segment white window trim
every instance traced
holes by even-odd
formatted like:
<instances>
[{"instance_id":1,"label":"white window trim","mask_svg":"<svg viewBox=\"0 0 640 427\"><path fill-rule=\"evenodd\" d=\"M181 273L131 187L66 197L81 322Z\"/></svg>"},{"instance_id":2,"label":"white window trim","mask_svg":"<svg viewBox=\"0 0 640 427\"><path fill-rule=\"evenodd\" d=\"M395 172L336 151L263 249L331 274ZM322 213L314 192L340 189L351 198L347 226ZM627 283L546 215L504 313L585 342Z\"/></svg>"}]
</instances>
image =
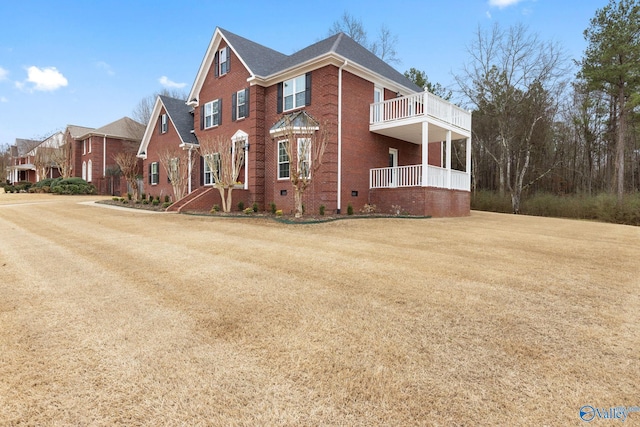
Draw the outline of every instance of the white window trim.
<instances>
[{"instance_id":1,"label":"white window trim","mask_svg":"<svg viewBox=\"0 0 640 427\"><path fill-rule=\"evenodd\" d=\"M91 153L92 151L91 137L90 139L89 137L88 144L88 153Z\"/></svg>"},{"instance_id":2,"label":"white window trim","mask_svg":"<svg viewBox=\"0 0 640 427\"><path fill-rule=\"evenodd\" d=\"M85 140L87 139L83 140L83 153L82 153L83 155L87 154L87 140Z\"/></svg>"},{"instance_id":3,"label":"white window trim","mask_svg":"<svg viewBox=\"0 0 640 427\"><path fill-rule=\"evenodd\" d=\"M87 177L86 181L89 182L93 181L92 180L92 160L88 160L87 165Z\"/></svg>"},{"instance_id":4,"label":"white window trim","mask_svg":"<svg viewBox=\"0 0 640 427\"><path fill-rule=\"evenodd\" d=\"M83 161L82 166L82 179L86 181L87 181L87 166L86 162Z\"/></svg>"},{"instance_id":5,"label":"white window trim","mask_svg":"<svg viewBox=\"0 0 640 427\"><path fill-rule=\"evenodd\" d=\"M296 101L297 99L297 95L301 93L306 94L306 74L301 75L290 79L283 82L282 97L282 103L283 111L291 111L305 106L306 95L303 96L302 104L297 105ZM286 103L286 99L288 96L292 96L292 107L287 109ZM287 84L289 84L291 88L291 94L287 95L286 92ZM302 89L298 88L296 82L302 80Z\"/></svg>"},{"instance_id":6,"label":"white window trim","mask_svg":"<svg viewBox=\"0 0 640 427\"><path fill-rule=\"evenodd\" d=\"M204 164L204 172L203 170L204 178L204 185L207 186L213 186L215 183L214 179L213 170L210 168L209 163L205 157ZM218 158L218 163L219 161L219 153L213 153L213 154L205 156L206 157L217 156Z\"/></svg>"},{"instance_id":7,"label":"white window trim","mask_svg":"<svg viewBox=\"0 0 640 427\"><path fill-rule=\"evenodd\" d=\"M218 55L218 76L222 76L227 74L228 72L228 67L229 69L227 62L229 59L226 54L227 54L227 48L223 48L219 50ZM225 65L225 69L223 73L223 65ZM223 56L224 54L224 61L222 60Z\"/></svg>"},{"instance_id":8,"label":"white window trim","mask_svg":"<svg viewBox=\"0 0 640 427\"><path fill-rule=\"evenodd\" d=\"M286 155L286 148L284 148L284 144L286 144L288 140L279 140L278 142L277 159L277 178L279 181L284 180L289 180L290 178L291 159L287 159L287 161L285 162L281 162L280 159L280 155L281 145L282 145L284 149ZM281 177L281 172L280 174L281 166L285 164L289 164L289 172L287 176L285 177Z\"/></svg>"},{"instance_id":9,"label":"white window trim","mask_svg":"<svg viewBox=\"0 0 640 427\"><path fill-rule=\"evenodd\" d=\"M244 89L242 90L237 92L236 95L236 120L238 120L246 118L247 105L246 104L245 90ZM243 115L240 115L240 109L241 105L243 106L245 106ZM242 94L243 99L243 103L241 104L239 102L241 94Z\"/></svg>"},{"instance_id":10,"label":"white window trim","mask_svg":"<svg viewBox=\"0 0 640 427\"><path fill-rule=\"evenodd\" d=\"M167 127L168 122L167 118L167 114L166 113L161 116L161 133L163 134L167 132L168 130L168 125Z\"/></svg>"},{"instance_id":11,"label":"white window trim","mask_svg":"<svg viewBox=\"0 0 640 427\"><path fill-rule=\"evenodd\" d=\"M219 114L220 113L219 108L219 99L216 99L205 104L204 109L205 113L204 120L204 129L208 129L216 127L220 125ZM207 125L207 117L211 117L211 123L208 127ZM218 118L218 123L213 124L213 118L217 116ZM217 108L217 112L215 115L213 112L214 103ZM210 114L207 114L207 106L210 106Z\"/></svg>"},{"instance_id":12,"label":"white window trim","mask_svg":"<svg viewBox=\"0 0 640 427\"><path fill-rule=\"evenodd\" d=\"M159 162L152 162L151 165L151 173L150 184L153 185L158 185L159 183ZM155 180L154 182L154 178L155 176Z\"/></svg>"}]
</instances>

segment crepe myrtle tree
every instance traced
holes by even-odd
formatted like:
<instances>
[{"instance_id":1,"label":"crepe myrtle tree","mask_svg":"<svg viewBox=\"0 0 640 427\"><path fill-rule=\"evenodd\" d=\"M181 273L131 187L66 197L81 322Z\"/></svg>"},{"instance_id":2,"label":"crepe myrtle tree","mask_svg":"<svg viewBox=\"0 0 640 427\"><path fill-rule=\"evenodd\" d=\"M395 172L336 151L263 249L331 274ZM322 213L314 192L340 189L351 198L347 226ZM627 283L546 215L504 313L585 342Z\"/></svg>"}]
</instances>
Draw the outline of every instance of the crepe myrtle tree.
<instances>
[{"instance_id":1,"label":"crepe myrtle tree","mask_svg":"<svg viewBox=\"0 0 640 427\"><path fill-rule=\"evenodd\" d=\"M175 147L167 149L159 154L160 162L167 173L168 178L171 184L174 195L174 201L180 200L188 193L189 171L192 170L195 164L195 156L188 156L188 151Z\"/></svg>"},{"instance_id":2,"label":"crepe myrtle tree","mask_svg":"<svg viewBox=\"0 0 640 427\"><path fill-rule=\"evenodd\" d=\"M230 212L232 204L232 192L236 184L241 169L244 164L245 154L245 141L238 139L231 139L223 135L216 135L214 136L206 136L200 139L200 153L206 166L211 174L213 186L219 190L220 194L223 212Z\"/></svg>"},{"instance_id":3,"label":"crepe myrtle tree","mask_svg":"<svg viewBox=\"0 0 640 427\"><path fill-rule=\"evenodd\" d=\"M71 177L73 167L72 164L72 152L73 146L71 142L65 141L62 145L52 150L51 155L51 159L52 161L58 169L61 177L65 179Z\"/></svg>"},{"instance_id":4,"label":"crepe myrtle tree","mask_svg":"<svg viewBox=\"0 0 640 427\"><path fill-rule=\"evenodd\" d=\"M316 173L322 165L324 155L329 139L329 127L327 123L320 124L304 112L283 117L278 139L279 155L289 166L289 177L294 190L295 218L303 217L303 195Z\"/></svg>"},{"instance_id":5,"label":"crepe myrtle tree","mask_svg":"<svg viewBox=\"0 0 640 427\"><path fill-rule=\"evenodd\" d=\"M134 152L124 151L114 155L114 159L126 181L131 188L133 200L138 200L139 196L138 177L140 174L138 158Z\"/></svg>"}]
</instances>

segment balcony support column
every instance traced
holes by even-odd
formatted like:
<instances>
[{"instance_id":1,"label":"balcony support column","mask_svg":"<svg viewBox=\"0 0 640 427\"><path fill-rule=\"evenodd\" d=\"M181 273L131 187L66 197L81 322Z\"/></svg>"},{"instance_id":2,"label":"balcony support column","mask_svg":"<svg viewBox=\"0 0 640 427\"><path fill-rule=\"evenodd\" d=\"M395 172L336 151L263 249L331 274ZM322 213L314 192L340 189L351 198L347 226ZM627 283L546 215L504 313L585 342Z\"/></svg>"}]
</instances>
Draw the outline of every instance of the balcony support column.
<instances>
[{"instance_id":1,"label":"balcony support column","mask_svg":"<svg viewBox=\"0 0 640 427\"><path fill-rule=\"evenodd\" d=\"M421 185L425 188L428 184L428 177L427 179L428 171L428 160L429 146L428 123L426 120L421 123L422 130L421 131L421 141L422 145L421 148L422 166L422 170Z\"/></svg>"},{"instance_id":2,"label":"balcony support column","mask_svg":"<svg viewBox=\"0 0 640 427\"><path fill-rule=\"evenodd\" d=\"M445 154L446 170L446 188L451 189L451 154L452 150L451 143L452 145L451 138L451 132L449 129L446 133L446 150Z\"/></svg>"}]
</instances>

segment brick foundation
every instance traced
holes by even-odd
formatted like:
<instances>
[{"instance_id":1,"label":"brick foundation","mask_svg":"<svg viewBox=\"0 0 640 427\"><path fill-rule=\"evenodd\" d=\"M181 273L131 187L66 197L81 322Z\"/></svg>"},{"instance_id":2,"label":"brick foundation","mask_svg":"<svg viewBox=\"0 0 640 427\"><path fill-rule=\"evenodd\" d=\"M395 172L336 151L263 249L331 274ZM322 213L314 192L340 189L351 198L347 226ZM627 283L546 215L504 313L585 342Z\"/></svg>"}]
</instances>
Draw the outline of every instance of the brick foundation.
<instances>
[{"instance_id":1,"label":"brick foundation","mask_svg":"<svg viewBox=\"0 0 640 427\"><path fill-rule=\"evenodd\" d=\"M449 217L466 216L470 214L470 192L457 190L452 190L430 187L408 187L406 188L382 189L373 189L369 191L369 203L377 206L376 207L378 213L391 213L396 214L398 210L402 213L407 213L413 215L420 215L438 217Z\"/></svg>"}]
</instances>

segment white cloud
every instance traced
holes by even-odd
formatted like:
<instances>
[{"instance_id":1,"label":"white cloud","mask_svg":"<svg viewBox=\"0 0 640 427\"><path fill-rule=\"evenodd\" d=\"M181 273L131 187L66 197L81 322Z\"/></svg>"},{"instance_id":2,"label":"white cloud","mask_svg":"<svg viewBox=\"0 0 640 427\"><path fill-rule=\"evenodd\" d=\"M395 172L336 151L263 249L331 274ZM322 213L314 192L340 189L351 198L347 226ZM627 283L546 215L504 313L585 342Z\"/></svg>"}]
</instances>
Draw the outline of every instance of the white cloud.
<instances>
[{"instance_id":1,"label":"white cloud","mask_svg":"<svg viewBox=\"0 0 640 427\"><path fill-rule=\"evenodd\" d=\"M112 68L109 64L103 61L99 61L95 63L96 68L105 72L110 76L114 76L116 74L115 73Z\"/></svg>"},{"instance_id":2,"label":"white cloud","mask_svg":"<svg viewBox=\"0 0 640 427\"><path fill-rule=\"evenodd\" d=\"M490 12L488 11L486 11L486 15L488 19L492 19L492 16Z\"/></svg>"},{"instance_id":3,"label":"white cloud","mask_svg":"<svg viewBox=\"0 0 640 427\"><path fill-rule=\"evenodd\" d=\"M32 83L35 85L29 89L32 91L34 90L43 91L53 91L68 85L68 81L55 67L39 68L35 66L32 66L27 69L28 78L23 82L16 82L16 87L23 89L26 83Z\"/></svg>"},{"instance_id":4,"label":"white cloud","mask_svg":"<svg viewBox=\"0 0 640 427\"><path fill-rule=\"evenodd\" d=\"M6 103L10 101L6 98L7 97L2 96L0 96L0 103Z\"/></svg>"},{"instance_id":5,"label":"white cloud","mask_svg":"<svg viewBox=\"0 0 640 427\"><path fill-rule=\"evenodd\" d=\"M178 83L171 81L168 77L164 76L162 76L162 77L158 79L159 83L163 85L164 87L169 88L182 88L186 86L186 83Z\"/></svg>"},{"instance_id":6,"label":"white cloud","mask_svg":"<svg viewBox=\"0 0 640 427\"><path fill-rule=\"evenodd\" d=\"M497 7L500 9L502 9L509 6L515 5L521 1L522 0L489 0L489 6L493 7Z\"/></svg>"},{"instance_id":7,"label":"white cloud","mask_svg":"<svg viewBox=\"0 0 640 427\"><path fill-rule=\"evenodd\" d=\"M9 71L1 67L0 68L0 81L5 80L8 78Z\"/></svg>"}]
</instances>

